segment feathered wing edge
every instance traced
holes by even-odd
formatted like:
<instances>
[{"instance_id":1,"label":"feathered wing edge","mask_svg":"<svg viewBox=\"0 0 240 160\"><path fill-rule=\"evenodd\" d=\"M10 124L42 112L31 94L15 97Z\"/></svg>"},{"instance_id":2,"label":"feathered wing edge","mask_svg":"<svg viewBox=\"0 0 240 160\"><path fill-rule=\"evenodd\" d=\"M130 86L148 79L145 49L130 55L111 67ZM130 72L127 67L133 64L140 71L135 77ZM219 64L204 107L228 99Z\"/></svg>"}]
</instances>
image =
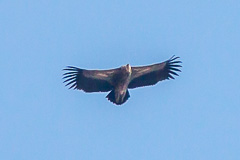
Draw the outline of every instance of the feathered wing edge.
<instances>
[{"instance_id":1,"label":"feathered wing edge","mask_svg":"<svg viewBox=\"0 0 240 160\"><path fill-rule=\"evenodd\" d=\"M63 83L66 83L65 86L70 86L69 89L77 89L77 77L80 71L81 73L81 70L79 69L80 68L70 66L66 66L68 67L62 70L67 71L69 71L63 74L63 79L65 79Z\"/></svg>"},{"instance_id":2,"label":"feathered wing edge","mask_svg":"<svg viewBox=\"0 0 240 160\"><path fill-rule=\"evenodd\" d=\"M82 90L86 92L105 92L109 91L113 88L109 81L109 79L108 74L109 76L111 72L114 72L114 70L86 70L75 67L69 66L63 71L67 71L67 72L63 74L63 79L65 79L64 83L66 83L65 87L66 86L70 86L69 89L77 89Z\"/></svg>"},{"instance_id":3,"label":"feathered wing edge","mask_svg":"<svg viewBox=\"0 0 240 160\"><path fill-rule=\"evenodd\" d=\"M175 61L181 57L175 57L175 55L173 56L168 60L166 62L166 66L165 66L167 70L168 76L167 74L167 79L175 79L173 76L173 75L178 76L180 76L175 72L181 72L181 70L177 68L179 68L183 66L179 65L181 62L182 64L182 62L178 60L179 61Z\"/></svg>"}]
</instances>

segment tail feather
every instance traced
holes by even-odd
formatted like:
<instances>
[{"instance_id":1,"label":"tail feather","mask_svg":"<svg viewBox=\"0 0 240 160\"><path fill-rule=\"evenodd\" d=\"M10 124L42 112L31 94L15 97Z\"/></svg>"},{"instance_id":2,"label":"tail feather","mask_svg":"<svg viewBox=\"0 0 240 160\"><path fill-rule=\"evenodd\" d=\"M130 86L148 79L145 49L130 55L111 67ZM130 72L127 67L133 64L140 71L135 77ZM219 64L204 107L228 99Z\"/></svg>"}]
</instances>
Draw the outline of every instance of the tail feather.
<instances>
[{"instance_id":1,"label":"tail feather","mask_svg":"<svg viewBox=\"0 0 240 160\"><path fill-rule=\"evenodd\" d=\"M106 97L108 100L114 103L116 103L115 94L115 90L112 90Z\"/></svg>"},{"instance_id":2,"label":"tail feather","mask_svg":"<svg viewBox=\"0 0 240 160\"><path fill-rule=\"evenodd\" d=\"M115 104L120 105L126 102L130 96L129 91L127 90L125 95L123 99L123 101L121 101L121 97L119 102L118 103L116 98L115 95L115 90L112 90L106 97L107 99Z\"/></svg>"}]
</instances>

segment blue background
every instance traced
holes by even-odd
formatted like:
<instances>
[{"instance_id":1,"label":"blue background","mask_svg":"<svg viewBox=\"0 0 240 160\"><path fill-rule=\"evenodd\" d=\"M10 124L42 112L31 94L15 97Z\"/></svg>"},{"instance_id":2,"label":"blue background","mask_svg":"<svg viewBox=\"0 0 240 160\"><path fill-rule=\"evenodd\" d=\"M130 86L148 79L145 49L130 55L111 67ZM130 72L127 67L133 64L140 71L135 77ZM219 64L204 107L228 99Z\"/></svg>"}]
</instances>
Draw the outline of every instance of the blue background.
<instances>
[{"instance_id":1,"label":"blue background","mask_svg":"<svg viewBox=\"0 0 240 160\"><path fill-rule=\"evenodd\" d=\"M206 0L202 1L178 0L138 0L118 0L90 0L86 1L80 0L40 0L36 1L24 0L18 1L0 0L0 53L1 83L0 96L0 160L22 159L27 160L57 159L61 160L66 159L113 159L117 160L132 159L144 159L157 160L161 159L196 160L235 160L240 159L240 73L239 61L240 55L240 0ZM183 64L182 72L176 80L164 81L154 86L130 90L131 97L125 104L120 107L114 105L105 99L106 93L99 93L87 94L81 91L68 90L62 83L63 68L68 65L72 65L89 69L105 69L118 67L129 63L133 66L144 65L161 62L168 59L174 54L181 57Z\"/></svg>"}]
</instances>

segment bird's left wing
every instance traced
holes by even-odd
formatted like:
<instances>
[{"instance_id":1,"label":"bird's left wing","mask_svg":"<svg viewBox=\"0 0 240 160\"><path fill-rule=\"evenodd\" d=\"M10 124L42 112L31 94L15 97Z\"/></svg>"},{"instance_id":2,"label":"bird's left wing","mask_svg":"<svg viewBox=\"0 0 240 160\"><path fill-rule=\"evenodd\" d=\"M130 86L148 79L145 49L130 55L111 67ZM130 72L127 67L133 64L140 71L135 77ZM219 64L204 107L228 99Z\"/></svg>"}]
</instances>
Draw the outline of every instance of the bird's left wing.
<instances>
[{"instance_id":1,"label":"bird's left wing","mask_svg":"<svg viewBox=\"0 0 240 160\"><path fill-rule=\"evenodd\" d=\"M75 67L69 66L65 69L64 70L69 72L67 72L63 74L63 79L65 79L64 83L67 83L66 86L70 85L69 89L74 88L72 89L77 89L82 90L86 92L105 92L109 91L113 88L112 79L112 78L117 71L118 73L119 68L115 69L105 70L90 70L82 69Z\"/></svg>"},{"instance_id":2,"label":"bird's left wing","mask_svg":"<svg viewBox=\"0 0 240 160\"><path fill-rule=\"evenodd\" d=\"M133 88L151 85L153 85L160 81L171 78L172 79L174 79L173 75L179 75L175 72L177 71L181 72L180 71L179 67L183 67L182 66L178 64L182 62L177 60L180 57L174 57L174 56L168 60L164 62L147 66L137 67L132 67L132 74L130 82L128 86L128 88Z\"/></svg>"}]
</instances>

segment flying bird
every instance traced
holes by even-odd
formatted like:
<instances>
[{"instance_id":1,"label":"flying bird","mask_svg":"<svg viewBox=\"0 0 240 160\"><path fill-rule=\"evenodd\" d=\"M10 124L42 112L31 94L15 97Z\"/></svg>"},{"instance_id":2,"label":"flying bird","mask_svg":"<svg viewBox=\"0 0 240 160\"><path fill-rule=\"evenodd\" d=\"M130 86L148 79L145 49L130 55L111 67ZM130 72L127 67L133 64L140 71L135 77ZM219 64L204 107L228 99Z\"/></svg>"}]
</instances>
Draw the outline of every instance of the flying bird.
<instances>
[{"instance_id":1,"label":"flying bird","mask_svg":"<svg viewBox=\"0 0 240 160\"><path fill-rule=\"evenodd\" d=\"M75 89L82 90L85 92L111 92L105 97L110 101L117 105L120 105L126 102L130 96L128 89L133 89L139 87L154 85L160 81L168 79L174 79L173 75L178 76L176 72L180 72L182 71L178 68L183 66L180 65L179 57L172 56L169 60L160 63L144 66L132 67L128 64L124 66L118 68L106 70L90 70L82 69L75 67L69 66L65 69L63 69L67 72L63 74L63 79L65 79L66 86L70 86L69 89Z\"/></svg>"}]
</instances>

